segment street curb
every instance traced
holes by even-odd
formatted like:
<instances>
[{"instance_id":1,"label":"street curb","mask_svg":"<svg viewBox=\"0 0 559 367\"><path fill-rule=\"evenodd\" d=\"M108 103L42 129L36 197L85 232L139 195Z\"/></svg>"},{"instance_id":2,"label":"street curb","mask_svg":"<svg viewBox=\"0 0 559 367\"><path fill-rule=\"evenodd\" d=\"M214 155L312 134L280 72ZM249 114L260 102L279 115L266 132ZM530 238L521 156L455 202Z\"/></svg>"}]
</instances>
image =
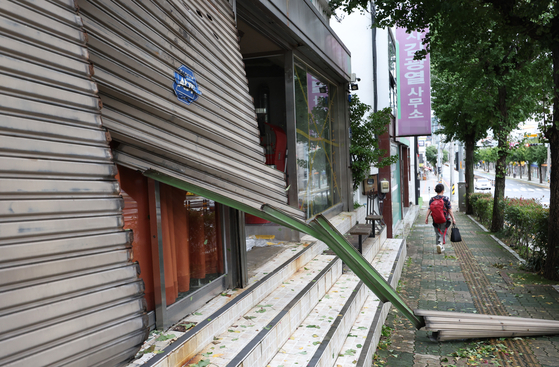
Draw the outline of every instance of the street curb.
<instances>
[{"instance_id":1,"label":"street curb","mask_svg":"<svg viewBox=\"0 0 559 367\"><path fill-rule=\"evenodd\" d=\"M494 235L490 235L490 237L491 237L505 249L511 253L511 254L517 258L520 263L525 264L526 262L525 260L521 258L518 254L507 245L500 240L495 236Z\"/></svg>"}]
</instances>

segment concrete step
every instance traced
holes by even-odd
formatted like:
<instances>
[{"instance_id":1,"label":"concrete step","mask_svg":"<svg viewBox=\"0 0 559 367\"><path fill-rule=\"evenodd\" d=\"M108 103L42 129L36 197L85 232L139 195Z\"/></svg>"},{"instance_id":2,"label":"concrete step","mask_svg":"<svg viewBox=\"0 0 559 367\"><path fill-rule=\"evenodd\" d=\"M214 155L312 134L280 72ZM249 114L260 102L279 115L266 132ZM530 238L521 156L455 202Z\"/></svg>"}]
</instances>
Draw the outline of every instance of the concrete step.
<instances>
[{"instance_id":1,"label":"concrete step","mask_svg":"<svg viewBox=\"0 0 559 367\"><path fill-rule=\"evenodd\" d=\"M367 297L351 329L348 334L335 362L333 366L372 366L373 362L373 358L381 335L382 329L387 317L391 304L390 302L382 303L371 291L366 289ZM397 287L407 255L405 240L391 239L387 239L381 251L375 259L373 265L395 290Z\"/></svg>"},{"instance_id":2,"label":"concrete step","mask_svg":"<svg viewBox=\"0 0 559 367\"><path fill-rule=\"evenodd\" d=\"M365 327L359 325L367 324L367 319L374 318L380 302L351 271L343 274L308 316L301 324L268 365L273 367L299 365L310 366L354 366L365 350L364 359L375 344L373 338L367 343L367 333L371 328L375 328L373 320ZM401 273L401 267L392 265L405 261L397 256L405 246L405 242L401 240L387 240L372 261L374 267L388 280L392 272ZM383 324L385 318L377 317L377 323ZM362 333L366 337L359 337ZM346 357L351 357L349 362Z\"/></svg>"},{"instance_id":3,"label":"concrete step","mask_svg":"<svg viewBox=\"0 0 559 367\"><path fill-rule=\"evenodd\" d=\"M316 240L311 243L288 244L283 252L259 268L256 273L249 281L249 286L243 289L227 291L227 296L217 296L201 308L186 317L178 323L161 334L155 334L143 344L142 350L154 349L154 353L145 353L143 357L132 362L128 367L142 366L147 367L156 367L179 366L196 356L204 347L214 341L216 336L227 331L230 326L266 298L269 294L291 278L300 268L304 268L307 264L327 249L326 245ZM196 325L185 332L181 332L176 330L179 325ZM167 340L163 336L174 336Z\"/></svg>"},{"instance_id":4,"label":"concrete step","mask_svg":"<svg viewBox=\"0 0 559 367\"><path fill-rule=\"evenodd\" d=\"M289 337L312 308L339 277L342 271L342 263L337 257L330 255L318 255L315 259L302 268L291 278L231 325L227 331L215 337L213 342L208 345L193 359L188 363L195 363L208 358L213 365L221 367L230 366L264 366L273 356L279 348Z\"/></svg>"},{"instance_id":5,"label":"concrete step","mask_svg":"<svg viewBox=\"0 0 559 367\"><path fill-rule=\"evenodd\" d=\"M341 263L337 257L330 255L322 255L327 248L325 244L309 236L304 236L299 243L288 244L283 252L257 269L255 276L250 279L248 288L228 291L226 297L217 296L201 308L161 334L156 334L146 341L142 349L143 356L129 364L128 367L181 366L188 362L203 358L217 361L218 365L241 362L250 358L259 358L259 355L269 355L269 359L281 345L279 340L288 338L291 330L299 325L295 320L304 318L312 308L311 304L317 302L337 279L341 273ZM344 213L331 219L338 229L345 232L364 216L364 212ZM380 236L366 242L365 251L372 253L380 248L380 243L387 237L384 231ZM261 353L262 348L268 350L269 345L276 349L272 352ZM181 326L192 327L185 332L177 331ZM298 308L302 315L295 317L298 312L292 311ZM160 336L173 336L165 340Z\"/></svg>"},{"instance_id":6,"label":"concrete step","mask_svg":"<svg viewBox=\"0 0 559 367\"><path fill-rule=\"evenodd\" d=\"M199 354L187 363L197 363L205 359L215 366L266 366L283 345L296 331L304 320L309 316L309 312L319 305L320 300L324 301L324 297L327 291L331 291L333 283L340 283L340 277L347 278L342 272L342 263L338 258L332 255L319 255L295 274L291 279L273 292L263 301L240 319L236 320L228 330L215 338L213 342L205 347ZM380 239L370 239L365 243L364 252L366 258L371 259L380 250ZM351 294L350 284L340 286L340 293L346 292L349 298ZM353 274L347 282L359 283L359 279Z\"/></svg>"},{"instance_id":7,"label":"concrete step","mask_svg":"<svg viewBox=\"0 0 559 367\"><path fill-rule=\"evenodd\" d=\"M332 284L336 283L341 284L339 292L351 296L351 282L359 283L359 279L353 275L346 281L339 282L341 278L347 278L342 272L342 263L337 257L330 255L319 255L295 274L291 279L273 292L262 302L241 318L235 321L227 331L216 337L212 344L207 345L199 354L187 363L197 363L204 360L216 366L266 366L282 346L296 331L308 316L310 311L317 306L328 290L332 291ZM365 245L365 257L371 259L380 248L380 240L371 239Z\"/></svg>"}]
</instances>

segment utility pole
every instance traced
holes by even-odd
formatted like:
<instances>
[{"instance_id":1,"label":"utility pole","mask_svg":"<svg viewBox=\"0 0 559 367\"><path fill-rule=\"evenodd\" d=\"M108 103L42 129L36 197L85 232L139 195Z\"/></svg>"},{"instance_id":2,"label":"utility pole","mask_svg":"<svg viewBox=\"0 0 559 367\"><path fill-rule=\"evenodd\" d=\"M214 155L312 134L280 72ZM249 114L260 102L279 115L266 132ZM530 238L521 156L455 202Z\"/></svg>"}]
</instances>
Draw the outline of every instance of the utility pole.
<instances>
[{"instance_id":1,"label":"utility pole","mask_svg":"<svg viewBox=\"0 0 559 367\"><path fill-rule=\"evenodd\" d=\"M459 182L465 182L465 166L463 162L464 161L463 152L464 145L461 141L459 144L459 151L458 149L459 155Z\"/></svg>"},{"instance_id":2,"label":"utility pole","mask_svg":"<svg viewBox=\"0 0 559 367\"><path fill-rule=\"evenodd\" d=\"M459 166L458 171L459 171L458 188L458 196L459 210L462 212L466 212L466 201L465 197L466 193L465 170L464 157L464 143L460 141L458 148L458 157L459 163L458 161Z\"/></svg>"},{"instance_id":3,"label":"utility pole","mask_svg":"<svg viewBox=\"0 0 559 367\"><path fill-rule=\"evenodd\" d=\"M546 181L549 182L550 182L551 164L550 148L550 144L548 142L547 145L547 159L546 166L547 164L546 171Z\"/></svg>"},{"instance_id":4,"label":"utility pole","mask_svg":"<svg viewBox=\"0 0 559 367\"><path fill-rule=\"evenodd\" d=\"M443 156L441 140L440 136L437 136L438 143L437 160L437 174L438 180L439 182L442 174L442 166Z\"/></svg>"},{"instance_id":5,"label":"utility pole","mask_svg":"<svg viewBox=\"0 0 559 367\"><path fill-rule=\"evenodd\" d=\"M451 141L449 145L449 170L450 176L449 187L450 185L449 192L449 196L451 203L453 200L454 190L454 166L453 168L454 160L454 142Z\"/></svg>"}]
</instances>

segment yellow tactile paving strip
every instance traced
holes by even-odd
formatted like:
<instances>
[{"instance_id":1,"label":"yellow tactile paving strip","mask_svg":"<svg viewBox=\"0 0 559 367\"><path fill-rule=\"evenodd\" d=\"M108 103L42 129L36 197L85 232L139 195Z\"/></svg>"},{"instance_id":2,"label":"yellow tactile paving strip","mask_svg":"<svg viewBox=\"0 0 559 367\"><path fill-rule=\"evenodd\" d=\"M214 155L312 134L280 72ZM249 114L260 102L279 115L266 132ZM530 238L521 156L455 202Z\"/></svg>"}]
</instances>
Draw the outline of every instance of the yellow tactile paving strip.
<instances>
[{"instance_id":1,"label":"yellow tactile paving strip","mask_svg":"<svg viewBox=\"0 0 559 367\"><path fill-rule=\"evenodd\" d=\"M465 279L472 295L474 295L473 302L477 310L482 314L503 315L509 315L497 294L493 289L489 280L479 265L474 259L473 255L467 245L463 242L458 243L453 243L454 250L457 255ZM514 367L519 366L541 366L524 340L519 338L515 340L508 338L498 342L507 346L509 350L514 350L519 352L501 357L506 366Z\"/></svg>"}]
</instances>

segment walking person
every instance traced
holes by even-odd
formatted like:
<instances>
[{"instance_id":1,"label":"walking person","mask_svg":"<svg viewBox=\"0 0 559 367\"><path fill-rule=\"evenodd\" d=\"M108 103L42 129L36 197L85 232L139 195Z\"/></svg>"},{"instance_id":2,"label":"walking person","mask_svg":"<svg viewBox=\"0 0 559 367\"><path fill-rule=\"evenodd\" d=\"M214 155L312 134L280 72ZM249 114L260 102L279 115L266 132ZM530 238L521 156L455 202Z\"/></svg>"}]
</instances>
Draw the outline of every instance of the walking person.
<instances>
[{"instance_id":1,"label":"walking person","mask_svg":"<svg viewBox=\"0 0 559 367\"><path fill-rule=\"evenodd\" d=\"M437 253L440 254L444 251L444 247L447 229L451 224L450 218L452 218L452 224L456 224L456 221L452 211L451 203L448 197L444 196L444 184L437 184L435 187L436 196L432 197L429 202L429 209L425 219L425 223L428 224L429 215L431 215L433 219L433 224L436 236L436 245Z\"/></svg>"}]
</instances>

